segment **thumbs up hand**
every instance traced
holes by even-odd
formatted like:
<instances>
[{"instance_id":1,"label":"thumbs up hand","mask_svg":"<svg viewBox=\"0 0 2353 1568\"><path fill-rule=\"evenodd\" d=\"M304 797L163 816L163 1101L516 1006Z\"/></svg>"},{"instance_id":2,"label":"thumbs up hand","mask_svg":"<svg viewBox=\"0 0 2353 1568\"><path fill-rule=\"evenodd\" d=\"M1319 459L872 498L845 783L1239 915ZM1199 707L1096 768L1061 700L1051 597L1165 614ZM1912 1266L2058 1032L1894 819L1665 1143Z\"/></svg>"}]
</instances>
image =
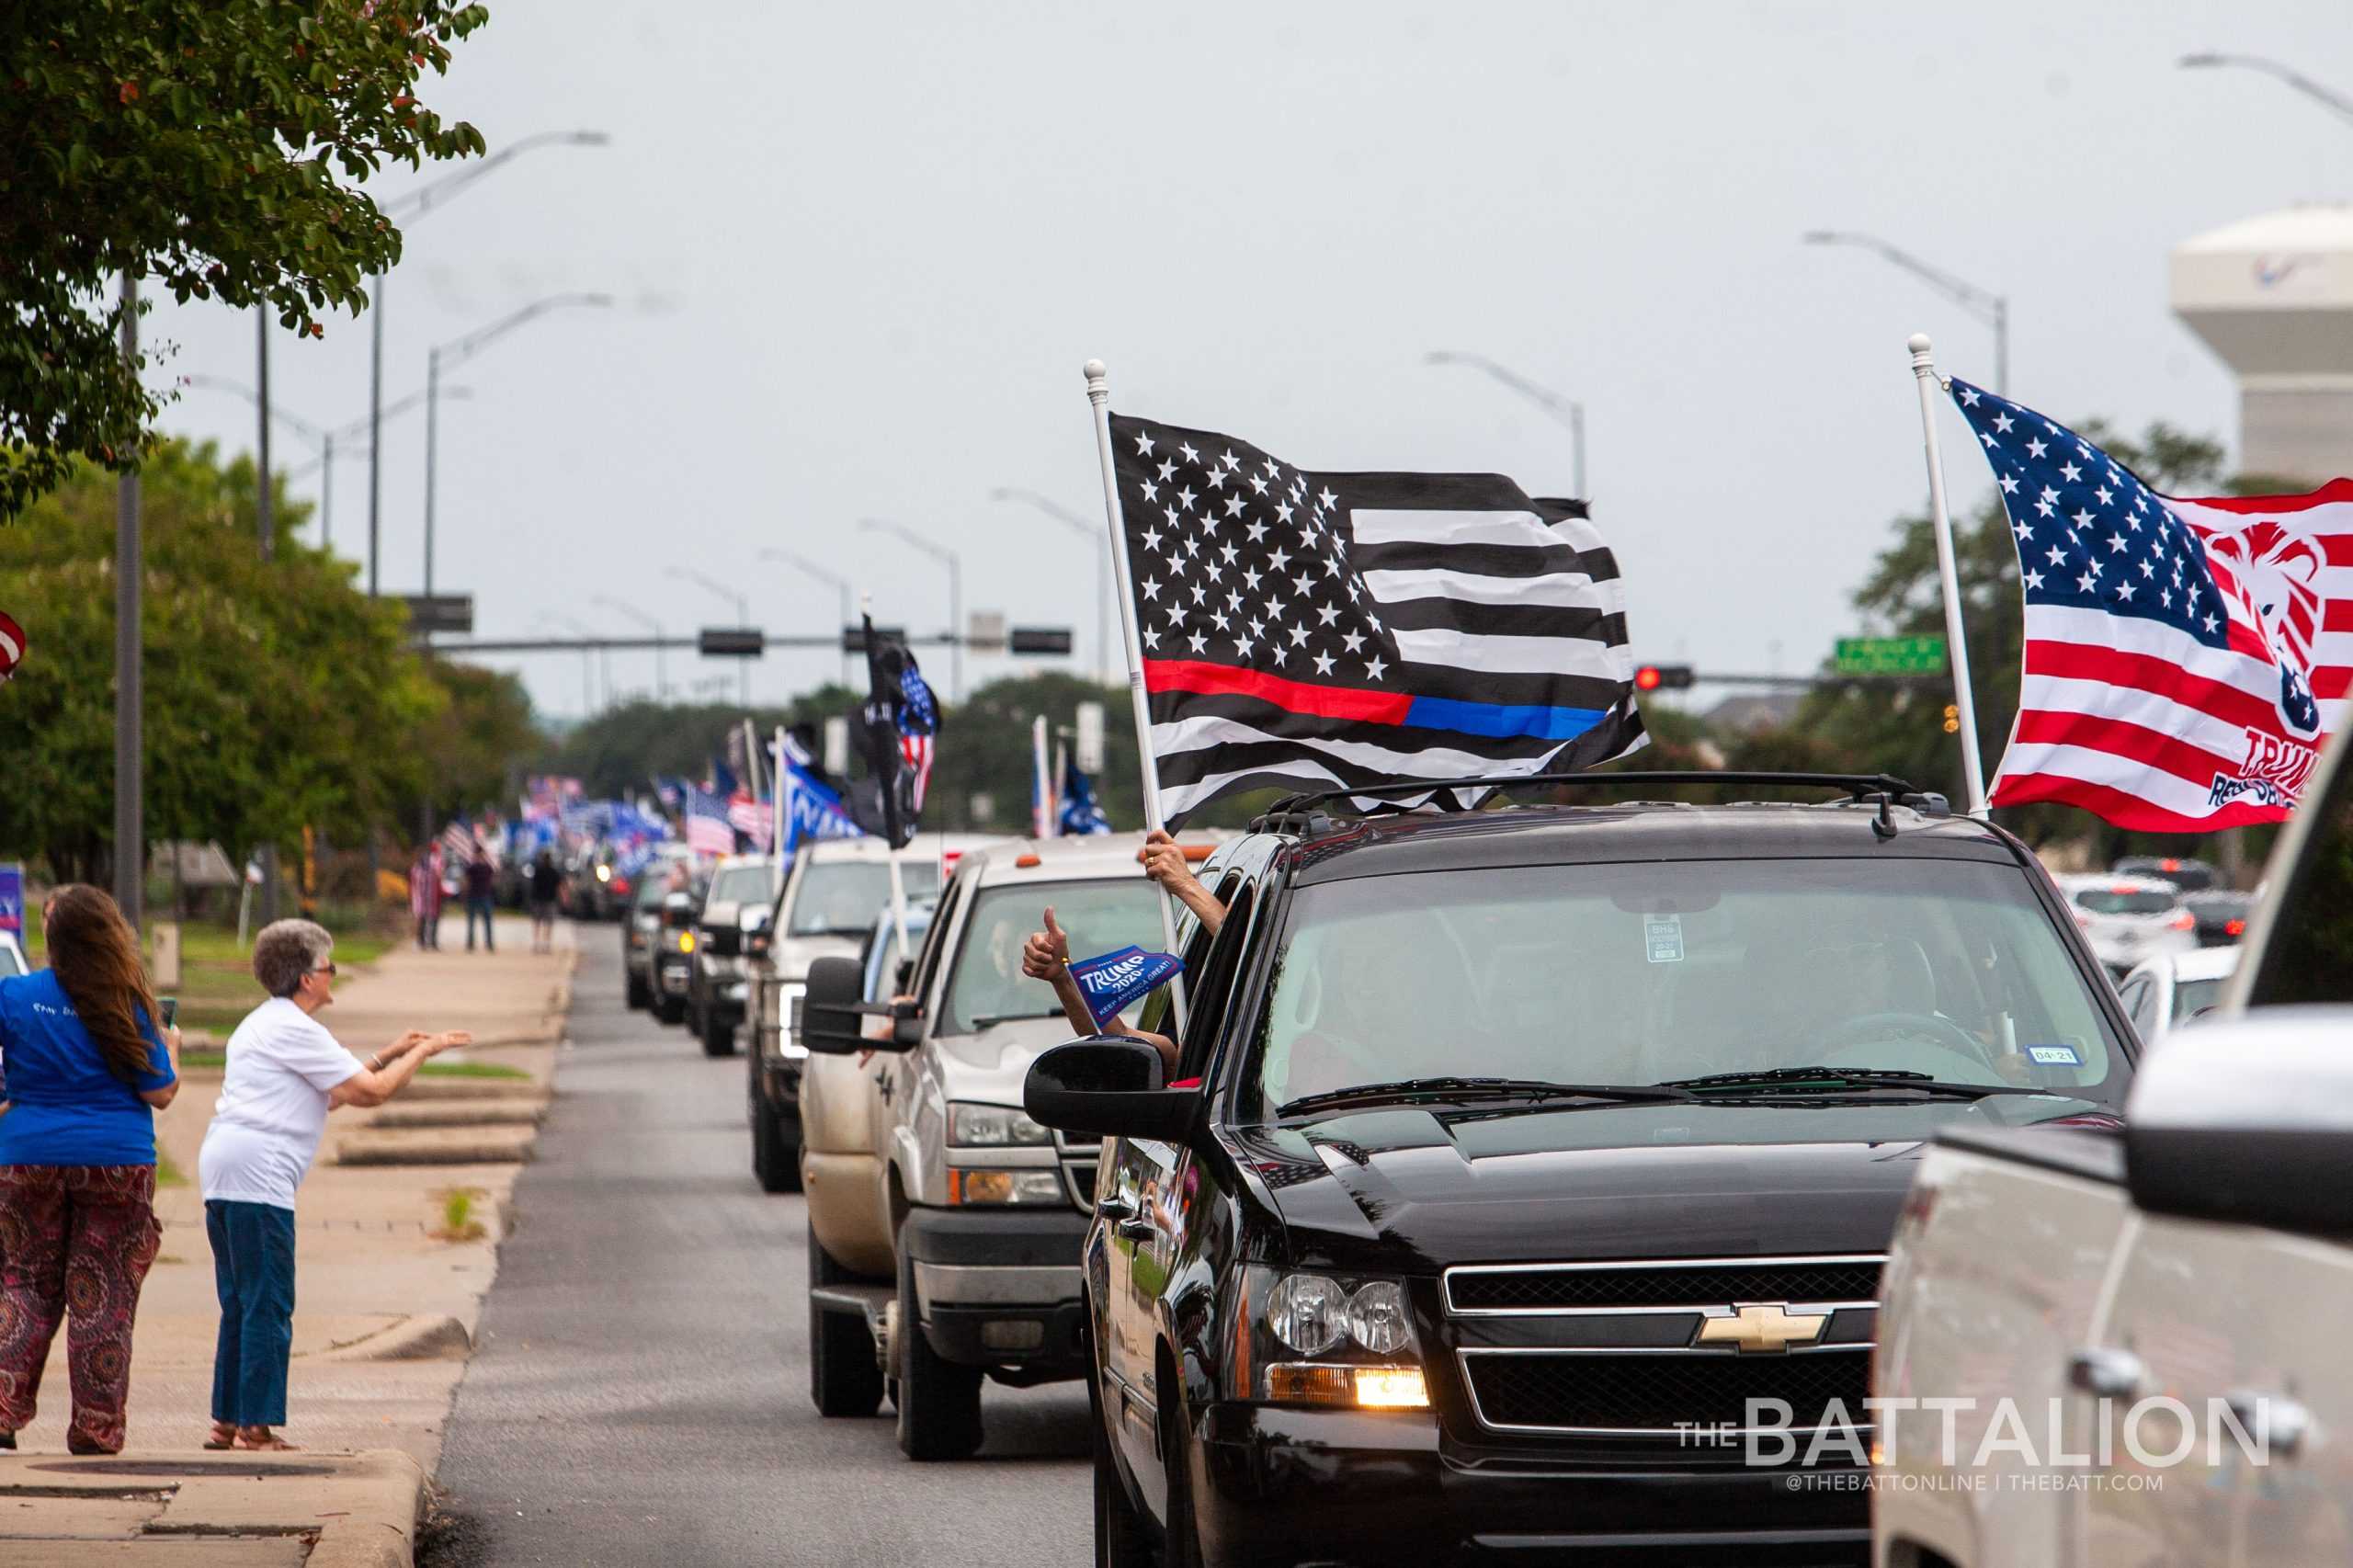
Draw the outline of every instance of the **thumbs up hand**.
<instances>
[{"instance_id":1,"label":"thumbs up hand","mask_svg":"<svg viewBox=\"0 0 2353 1568\"><path fill-rule=\"evenodd\" d=\"M1044 909L1044 930L1031 933L1025 941L1022 958L1023 972L1029 977L1051 983L1064 977L1068 972L1069 949L1068 936L1056 924L1052 906Z\"/></svg>"}]
</instances>

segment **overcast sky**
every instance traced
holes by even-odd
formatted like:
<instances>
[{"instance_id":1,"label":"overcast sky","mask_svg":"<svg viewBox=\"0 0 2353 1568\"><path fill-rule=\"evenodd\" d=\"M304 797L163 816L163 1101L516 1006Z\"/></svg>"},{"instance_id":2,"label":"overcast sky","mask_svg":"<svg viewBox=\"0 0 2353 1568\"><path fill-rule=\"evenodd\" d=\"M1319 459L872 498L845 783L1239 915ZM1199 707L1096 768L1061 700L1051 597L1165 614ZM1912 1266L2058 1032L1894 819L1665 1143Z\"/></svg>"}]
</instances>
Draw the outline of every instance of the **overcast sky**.
<instances>
[{"instance_id":1,"label":"overcast sky","mask_svg":"<svg viewBox=\"0 0 2353 1568\"><path fill-rule=\"evenodd\" d=\"M427 349L554 290L609 290L623 308L535 321L449 379L472 393L441 420L438 589L474 594L482 635L546 633L550 615L620 633L636 628L594 598L615 594L676 631L734 619L722 596L665 574L679 564L739 585L771 632L826 632L837 596L757 552L794 550L873 589L879 619L931 631L946 625L945 569L857 520L888 517L962 551L966 607L1079 630L1081 668L1094 664L1093 543L989 491L1027 485L1097 517L1101 493L1080 364L1108 360L1115 408L1233 433L1306 468L1500 469L1537 494L1569 493L1567 434L1500 385L1422 361L1432 348L1480 351L1587 403L1594 515L1620 554L1637 653L1738 671L1811 666L1853 624L1846 596L1924 478L1906 334L1929 330L1949 371L1992 380L1989 331L1878 258L1799 244L1813 227L1869 230L2011 299L2011 395L2058 418L2162 419L2236 441L2234 384L2165 305L2166 252L2189 235L2291 202L2347 198L2353 126L2258 74L2175 68L2200 48L2266 54L2353 90L2353 12L2340 1L2112 6L1301 4L860 6L500 0L426 101L500 144L542 130L597 128L612 146L529 153L412 227L386 312L388 401L423 385ZM281 407L322 425L366 414L368 326L338 316L322 343L277 338L272 369ZM386 430L381 542L385 591L415 591L422 577L424 423L412 414ZM178 346L165 375L253 376L252 319L165 301L146 330ZM251 412L233 396L189 390L165 427L250 448ZM337 464L334 544L365 559L367 463ZM517 658L544 712L581 710L580 658ZM833 655L796 653L754 665L755 698L779 699L836 668ZM1947 420L1956 500L1981 495L1988 475ZM672 655L672 685L728 676L733 666ZM612 659L622 691L652 687L652 655ZM1006 666L973 658L968 686Z\"/></svg>"}]
</instances>

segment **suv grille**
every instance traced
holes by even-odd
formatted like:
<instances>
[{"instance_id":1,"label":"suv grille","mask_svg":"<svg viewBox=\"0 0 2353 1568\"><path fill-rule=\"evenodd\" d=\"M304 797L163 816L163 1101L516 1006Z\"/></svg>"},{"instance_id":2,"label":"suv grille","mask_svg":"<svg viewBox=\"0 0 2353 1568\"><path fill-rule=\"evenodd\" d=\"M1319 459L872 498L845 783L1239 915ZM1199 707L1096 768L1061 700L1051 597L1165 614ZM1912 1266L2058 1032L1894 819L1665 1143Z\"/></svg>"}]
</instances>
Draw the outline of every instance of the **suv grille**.
<instances>
[{"instance_id":1,"label":"suv grille","mask_svg":"<svg viewBox=\"0 0 2353 1568\"><path fill-rule=\"evenodd\" d=\"M1680 1423L1748 1425L1748 1400L1783 1400L1792 1408L1788 1426L1801 1431L1820 1424L1830 1400L1844 1401L1846 1420L1860 1429L1866 1425L1869 1355L1860 1349L1769 1356L1707 1355L1594 1355L1573 1352L1504 1355L1464 1352L1462 1359L1480 1420L1493 1427L1675 1432Z\"/></svg>"},{"instance_id":2,"label":"suv grille","mask_svg":"<svg viewBox=\"0 0 2353 1568\"><path fill-rule=\"evenodd\" d=\"M1449 1312L1455 1313L1539 1313L1562 1311L1713 1306L1764 1301L1800 1302L1865 1301L1876 1300L1881 1260L1868 1258L1763 1260L1755 1264L1726 1260L1685 1267L1632 1266L1521 1269L1459 1268L1449 1272L1446 1283Z\"/></svg>"}]
</instances>

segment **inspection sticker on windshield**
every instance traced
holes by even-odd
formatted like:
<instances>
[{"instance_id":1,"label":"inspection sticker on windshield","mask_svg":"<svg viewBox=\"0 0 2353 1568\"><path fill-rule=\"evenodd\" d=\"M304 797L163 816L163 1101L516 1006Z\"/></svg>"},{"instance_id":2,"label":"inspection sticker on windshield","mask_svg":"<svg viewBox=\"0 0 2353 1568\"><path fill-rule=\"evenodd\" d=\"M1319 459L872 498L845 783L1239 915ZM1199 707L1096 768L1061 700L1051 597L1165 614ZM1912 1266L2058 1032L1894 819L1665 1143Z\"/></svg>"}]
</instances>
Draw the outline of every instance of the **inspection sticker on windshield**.
<instances>
[{"instance_id":1,"label":"inspection sticker on windshield","mask_svg":"<svg viewBox=\"0 0 2353 1568\"><path fill-rule=\"evenodd\" d=\"M1654 963L1681 962L1685 957L1684 936L1678 914L1646 915L1643 919L1647 960Z\"/></svg>"},{"instance_id":2,"label":"inspection sticker on windshield","mask_svg":"<svg viewBox=\"0 0 2353 1568\"><path fill-rule=\"evenodd\" d=\"M2073 1066L2081 1066L2081 1057L2075 1048L2065 1045L2032 1045L2026 1049L2030 1061L2038 1064Z\"/></svg>"}]
</instances>

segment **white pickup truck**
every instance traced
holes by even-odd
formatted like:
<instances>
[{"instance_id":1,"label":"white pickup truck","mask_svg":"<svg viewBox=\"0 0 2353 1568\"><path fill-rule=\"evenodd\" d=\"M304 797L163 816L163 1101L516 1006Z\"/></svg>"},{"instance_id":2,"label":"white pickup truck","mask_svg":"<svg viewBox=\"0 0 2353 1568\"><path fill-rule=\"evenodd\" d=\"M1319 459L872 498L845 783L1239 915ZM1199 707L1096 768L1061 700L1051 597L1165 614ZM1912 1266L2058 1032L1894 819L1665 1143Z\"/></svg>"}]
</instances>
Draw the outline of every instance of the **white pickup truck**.
<instances>
[{"instance_id":1,"label":"white pickup truck","mask_svg":"<svg viewBox=\"0 0 2353 1568\"><path fill-rule=\"evenodd\" d=\"M2341 1338L2353 1314L2353 765L2340 738L2273 858L2268 898L2219 1014L2170 1034L2142 1060L2120 1131L1948 1132L1925 1157L1896 1233L1885 1276L1871 1393L1880 1417L1870 1474L1875 1568L2252 1567L2353 1562L2353 1358Z\"/></svg>"}]
</instances>

